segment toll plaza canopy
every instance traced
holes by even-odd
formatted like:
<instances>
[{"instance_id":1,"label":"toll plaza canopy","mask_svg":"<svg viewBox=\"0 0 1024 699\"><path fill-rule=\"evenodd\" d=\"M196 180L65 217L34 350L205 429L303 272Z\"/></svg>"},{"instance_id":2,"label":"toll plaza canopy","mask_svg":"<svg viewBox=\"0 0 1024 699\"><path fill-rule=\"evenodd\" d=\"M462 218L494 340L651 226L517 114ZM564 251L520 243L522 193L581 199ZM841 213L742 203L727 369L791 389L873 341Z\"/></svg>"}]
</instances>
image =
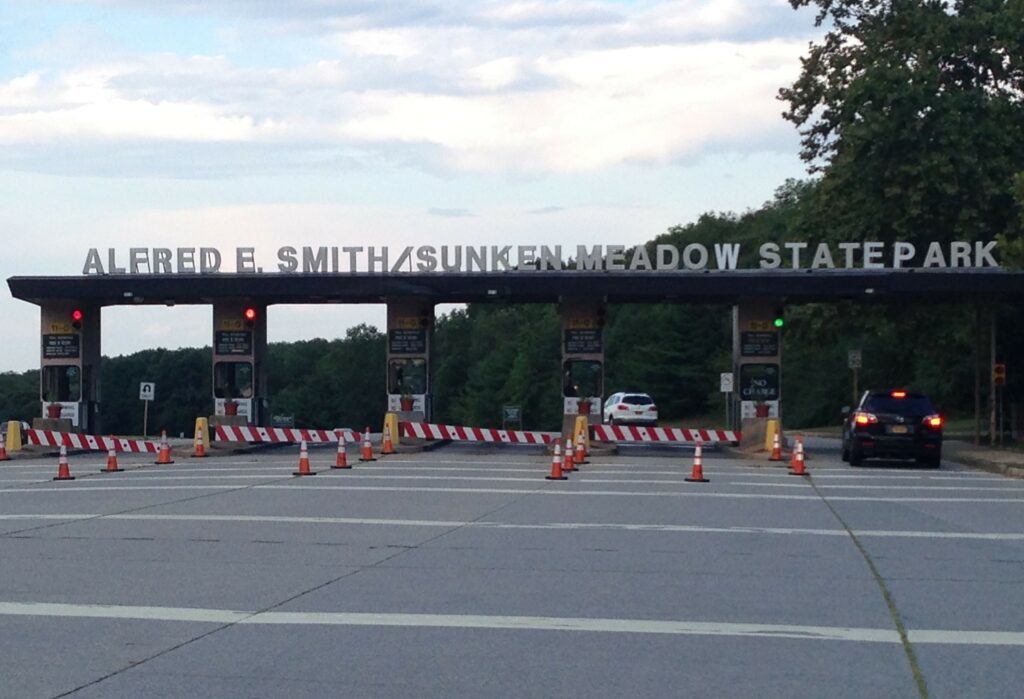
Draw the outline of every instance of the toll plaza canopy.
<instances>
[{"instance_id":1,"label":"toll plaza canopy","mask_svg":"<svg viewBox=\"0 0 1024 699\"><path fill-rule=\"evenodd\" d=\"M875 301L952 301L1024 297L1024 272L992 268L932 269L906 268L902 269L739 270L610 272L565 270L542 271L403 273L301 273L243 274L233 273L150 275L57 276L13 277L7 281L13 297L40 305L54 300L71 300L103 306L126 305L210 304L219 299L251 298L268 304L379 303L390 297L418 297L438 303L497 301L517 303L554 303L564 297L593 297L612 303L651 302L735 303L740 298L773 297L796 303L848 300Z\"/></svg>"}]
</instances>

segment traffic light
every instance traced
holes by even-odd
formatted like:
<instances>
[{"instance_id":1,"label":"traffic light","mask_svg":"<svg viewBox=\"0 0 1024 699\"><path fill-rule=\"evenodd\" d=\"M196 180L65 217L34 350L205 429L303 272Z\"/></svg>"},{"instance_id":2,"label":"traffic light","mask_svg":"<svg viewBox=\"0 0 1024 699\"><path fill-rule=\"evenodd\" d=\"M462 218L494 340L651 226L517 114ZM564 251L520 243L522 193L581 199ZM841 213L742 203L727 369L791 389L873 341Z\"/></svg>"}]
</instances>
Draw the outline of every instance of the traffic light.
<instances>
[{"instance_id":1,"label":"traffic light","mask_svg":"<svg viewBox=\"0 0 1024 699\"><path fill-rule=\"evenodd\" d=\"M84 317L84 313L80 309L76 308L71 311L71 320L73 329L79 330L82 328L82 324Z\"/></svg>"},{"instance_id":2,"label":"traffic light","mask_svg":"<svg viewBox=\"0 0 1024 699\"><path fill-rule=\"evenodd\" d=\"M773 324L776 329L780 329L784 326L785 322L784 315L784 309L780 307L776 309L774 316Z\"/></svg>"},{"instance_id":3,"label":"traffic light","mask_svg":"<svg viewBox=\"0 0 1024 699\"><path fill-rule=\"evenodd\" d=\"M1005 386L1007 379L1006 364L1001 362L993 364L993 382L995 386Z\"/></svg>"},{"instance_id":4,"label":"traffic light","mask_svg":"<svg viewBox=\"0 0 1024 699\"><path fill-rule=\"evenodd\" d=\"M245 323L247 327L251 328L254 326L257 316L257 312L255 308L251 307L246 307L243 312L243 318Z\"/></svg>"}]
</instances>

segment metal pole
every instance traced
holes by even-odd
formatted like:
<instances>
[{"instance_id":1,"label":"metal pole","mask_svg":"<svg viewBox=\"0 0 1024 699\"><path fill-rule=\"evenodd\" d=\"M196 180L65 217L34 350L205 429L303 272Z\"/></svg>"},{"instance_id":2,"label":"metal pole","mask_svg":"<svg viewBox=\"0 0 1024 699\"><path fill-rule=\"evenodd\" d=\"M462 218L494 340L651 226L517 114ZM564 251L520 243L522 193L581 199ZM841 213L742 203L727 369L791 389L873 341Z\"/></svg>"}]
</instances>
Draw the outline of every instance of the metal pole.
<instances>
[{"instance_id":1,"label":"metal pole","mask_svg":"<svg viewBox=\"0 0 1024 699\"><path fill-rule=\"evenodd\" d=\"M998 412L998 442L1001 447L1004 443L1004 435L1006 419L1005 412L1005 391L1003 387L998 390L998 401L999 405Z\"/></svg>"},{"instance_id":2,"label":"metal pole","mask_svg":"<svg viewBox=\"0 0 1024 699\"><path fill-rule=\"evenodd\" d=\"M149 401L144 401L144 418L143 435L144 439L148 437L148 409Z\"/></svg>"},{"instance_id":3,"label":"metal pole","mask_svg":"<svg viewBox=\"0 0 1024 699\"><path fill-rule=\"evenodd\" d=\"M981 355L982 331L982 319L980 306L975 305L974 309L975 313L974 363L975 374L974 385L974 444L980 447L981 439Z\"/></svg>"},{"instance_id":4,"label":"metal pole","mask_svg":"<svg viewBox=\"0 0 1024 699\"><path fill-rule=\"evenodd\" d=\"M859 380L859 369L855 367L853 370L853 406L857 406L859 392L858 388Z\"/></svg>"},{"instance_id":5,"label":"metal pole","mask_svg":"<svg viewBox=\"0 0 1024 699\"><path fill-rule=\"evenodd\" d=\"M996 402L996 385L994 368L996 363L996 350L997 338L996 315L994 310L990 310L990 365L989 420L989 441L990 445L995 445L997 427L996 422L996 411L997 407Z\"/></svg>"}]
</instances>

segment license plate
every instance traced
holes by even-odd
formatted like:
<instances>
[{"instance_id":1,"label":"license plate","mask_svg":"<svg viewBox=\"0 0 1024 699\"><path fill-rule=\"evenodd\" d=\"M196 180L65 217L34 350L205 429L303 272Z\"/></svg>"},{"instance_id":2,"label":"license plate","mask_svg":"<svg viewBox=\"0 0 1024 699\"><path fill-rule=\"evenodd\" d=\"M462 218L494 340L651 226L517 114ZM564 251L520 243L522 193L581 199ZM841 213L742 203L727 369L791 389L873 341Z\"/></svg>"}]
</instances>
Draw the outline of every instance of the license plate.
<instances>
[{"instance_id":1,"label":"license plate","mask_svg":"<svg viewBox=\"0 0 1024 699\"><path fill-rule=\"evenodd\" d=\"M890 427L890 432L893 434L908 434L908 427L905 425L894 425Z\"/></svg>"}]
</instances>

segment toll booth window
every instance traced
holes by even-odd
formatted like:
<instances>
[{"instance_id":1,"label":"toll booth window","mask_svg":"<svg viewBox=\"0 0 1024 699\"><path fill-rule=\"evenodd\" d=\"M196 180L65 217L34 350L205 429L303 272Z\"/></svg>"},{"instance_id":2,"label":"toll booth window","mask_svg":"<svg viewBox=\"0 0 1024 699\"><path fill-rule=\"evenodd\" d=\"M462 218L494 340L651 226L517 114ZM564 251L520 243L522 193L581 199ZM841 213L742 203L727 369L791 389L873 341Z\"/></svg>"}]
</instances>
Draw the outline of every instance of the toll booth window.
<instances>
[{"instance_id":1,"label":"toll booth window","mask_svg":"<svg viewBox=\"0 0 1024 699\"><path fill-rule=\"evenodd\" d=\"M214 367L214 394L216 398L227 399L239 398L246 399L253 397L253 364L246 362L217 362Z\"/></svg>"},{"instance_id":2,"label":"toll booth window","mask_svg":"<svg viewBox=\"0 0 1024 699\"><path fill-rule=\"evenodd\" d=\"M393 359L389 362L388 381L388 390L390 394L395 395L409 394L414 395L421 395L427 393L427 365L425 359Z\"/></svg>"},{"instance_id":3,"label":"toll booth window","mask_svg":"<svg viewBox=\"0 0 1024 699\"><path fill-rule=\"evenodd\" d=\"M77 402L81 400L82 389L81 372L79 366L44 366L42 372L42 399L46 402Z\"/></svg>"},{"instance_id":4,"label":"toll booth window","mask_svg":"<svg viewBox=\"0 0 1024 699\"><path fill-rule=\"evenodd\" d=\"M569 360L564 363L563 370L563 394L567 397L599 397L603 395L603 385L602 366L601 362L593 360Z\"/></svg>"}]
</instances>

